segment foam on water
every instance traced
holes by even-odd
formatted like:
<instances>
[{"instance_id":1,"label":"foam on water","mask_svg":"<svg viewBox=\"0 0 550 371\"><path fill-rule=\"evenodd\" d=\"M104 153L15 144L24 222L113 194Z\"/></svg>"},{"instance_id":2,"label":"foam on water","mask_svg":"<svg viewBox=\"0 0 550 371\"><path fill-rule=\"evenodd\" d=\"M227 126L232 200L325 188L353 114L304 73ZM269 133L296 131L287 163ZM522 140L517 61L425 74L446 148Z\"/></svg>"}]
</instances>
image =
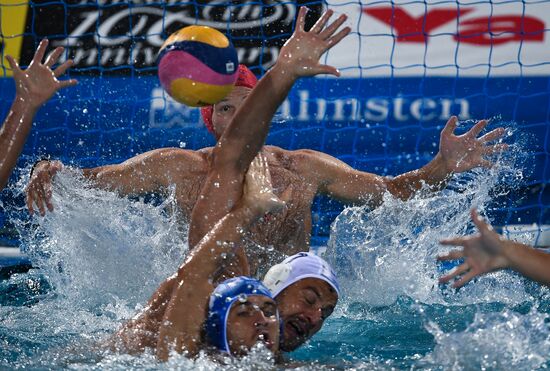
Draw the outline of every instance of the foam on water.
<instances>
[{"instance_id":1,"label":"foam on water","mask_svg":"<svg viewBox=\"0 0 550 371\"><path fill-rule=\"evenodd\" d=\"M187 250L185 228L178 225L176 214L169 215L164 211L173 204L173 192L162 205L155 206L118 197L113 193L91 188L79 175L65 170L56 176L52 198L55 210L44 218L36 217L40 227L32 234L22 234L24 247L34 266L39 267L59 294L88 307L113 303L113 299L126 301L130 304L144 303L162 280L175 272Z\"/></svg>"},{"instance_id":2,"label":"foam on water","mask_svg":"<svg viewBox=\"0 0 550 371\"><path fill-rule=\"evenodd\" d=\"M430 332L435 337L436 345L432 353L424 358L421 363L443 366L455 370L480 369L511 369L530 370L542 367L547 364L550 351L550 328L548 323L549 315L545 313L540 313L534 310L526 314L520 314L507 310L495 313L478 313L471 324L462 332L445 333L435 323L429 323L427 327Z\"/></svg>"}]
</instances>

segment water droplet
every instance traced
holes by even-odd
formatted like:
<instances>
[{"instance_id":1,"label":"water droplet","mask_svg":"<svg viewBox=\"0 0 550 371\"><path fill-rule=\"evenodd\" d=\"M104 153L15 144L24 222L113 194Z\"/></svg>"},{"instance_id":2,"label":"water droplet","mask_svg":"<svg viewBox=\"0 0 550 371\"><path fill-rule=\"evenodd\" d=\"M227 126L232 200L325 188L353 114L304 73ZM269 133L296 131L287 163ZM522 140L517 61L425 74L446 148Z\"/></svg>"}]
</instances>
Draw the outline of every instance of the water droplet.
<instances>
[{"instance_id":1,"label":"water droplet","mask_svg":"<svg viewBox=\"0 0 550 371\"><path fill-rule=\"evenodd\" d=\"M240 294L238 297L238 301L241 303L245 303L247 300L247 296L244 294Z\"/></svg>"}]
</instances>

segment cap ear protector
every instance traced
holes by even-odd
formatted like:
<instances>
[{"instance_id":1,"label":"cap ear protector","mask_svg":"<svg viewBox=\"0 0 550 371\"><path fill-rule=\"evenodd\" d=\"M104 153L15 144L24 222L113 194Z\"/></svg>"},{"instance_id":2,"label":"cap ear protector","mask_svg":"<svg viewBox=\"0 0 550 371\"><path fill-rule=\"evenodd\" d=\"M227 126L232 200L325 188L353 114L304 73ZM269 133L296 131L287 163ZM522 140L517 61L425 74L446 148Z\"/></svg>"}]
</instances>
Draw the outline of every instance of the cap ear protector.
<instances>
[{"instance_id":1,"label":"cap ear protector","mask_svg":"<svg viewBox=\"0 0 550 371\"><path fill-rule=\"evenodd\" d=\"M223 282L217 286L210 296L208 316L205 325L207 343L224 352L231 354L227 338L227 322L230 310L233 303L250 295L261 295L273 299L272 295L268 288L260 281L249 277L242 276L229 279Z\"/></svg>"}]
</instances>

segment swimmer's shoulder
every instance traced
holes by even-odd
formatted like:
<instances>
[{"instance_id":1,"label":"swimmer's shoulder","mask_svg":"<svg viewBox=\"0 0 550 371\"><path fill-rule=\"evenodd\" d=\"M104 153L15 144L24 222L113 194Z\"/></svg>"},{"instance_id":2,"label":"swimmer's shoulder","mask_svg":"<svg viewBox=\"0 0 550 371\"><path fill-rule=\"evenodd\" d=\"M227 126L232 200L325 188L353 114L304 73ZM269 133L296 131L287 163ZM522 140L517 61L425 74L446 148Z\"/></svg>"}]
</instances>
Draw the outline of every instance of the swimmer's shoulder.
<instances>
[{"instance_id":1,"label":"swimmer's shoulder","mask_svg":"<svg viewBox=\"0 0 550 371\"><path fill-rule=\"evenodd\" d=\"M270 153L282 164L289 169L298 171L305 167L307 168L312 160L316 159L323 155L321 152L316 151L308 149L290 150L283 149L279 147L270 146L266 146Z\"/></svg>"},{"instance_id":2,"label":"swimmer's shoulder","mask_svg":"<svg viewBox=\"0 0 550 371\"><path fill-rule=\"evenodd\" d=\"M141 157L141 160L150 161L165 169L169 168L173 168L179 171L204 172L208 170L208 164L206 156L203 152L179 148L173 147L175 148L163 148L157 149L144 153L136 158Z\"/></svg>"}]
</instances>

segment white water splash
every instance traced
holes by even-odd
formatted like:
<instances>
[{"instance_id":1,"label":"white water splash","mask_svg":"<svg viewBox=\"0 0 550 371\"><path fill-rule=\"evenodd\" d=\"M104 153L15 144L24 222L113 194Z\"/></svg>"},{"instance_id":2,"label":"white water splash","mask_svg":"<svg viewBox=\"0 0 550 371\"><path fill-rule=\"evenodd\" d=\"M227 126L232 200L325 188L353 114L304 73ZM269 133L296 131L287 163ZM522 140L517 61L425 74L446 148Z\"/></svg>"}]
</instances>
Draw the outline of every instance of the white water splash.
<instances>
[{"instance_id":1,"label":"white water splash","mask_svg":"<svg viewBox=\"0 0 550 371\"><path fill-rule=\"evenodd\" d=\"M469 233L472 229L469 212L472 207L477 207L482 214L486 211L487 206L494 197L503 195L519 185L524 177L521 167L520 147L516 146L490 170L478 169L454 177L446 189L438 193L421 192L413 198L405 202L386 194L382 205L374 210L364 207L350 207L340 214L333 224L326 257L332 263L341 279L345 295L349 300L362 302L372 306L383 306L392 304L401 296L407 296L424 303L460 303L464 305L481 302L519 303L532 298L523 290L523 280L504 271L480 278L475 284L469 285L455 294L439 287L437 280L442 273L435 258L448 249L438 244L441 239Z\"/></svg>"},{"instance_id":2,"label":"white water splash","mask_svg":"<svg viewBox=\"0 0 550 371\"><path fill-rule=\"evenodd\" d=\"M536 369L543 366L547 363L550 352L550 329L548 323L549 315L540 313L533 310L525 315L506 310L502 312L494 313L477 313L473 322L462 332L444 333L435 323L429 323L427 329L435 337L436 345L432 353L424 358L421 364L428 364L442 366L446 369L459 370L484 369L510 369L529 370Z\"/></svg>"},{"instance_id":3,"label":"white water splash","mask_svg":"<svg viewBox=\"0 0 550 371\"><path fill-rule=\"evenodd\" d=\"M24 244L34 266L39 267L59 294L85 308L113 303L113 299L125 301L131 304L145 303L161 281L176 271L187 250L186 237L174 214L169 216L163 211L173 203L173 195L159 207L122 198L113 193L92 188L86 181L72 171L63 171L56 175L52 200L55 209L43 218L37 217L39 227L34 234L25 236Z\"/></svg>"}]
</instances>

